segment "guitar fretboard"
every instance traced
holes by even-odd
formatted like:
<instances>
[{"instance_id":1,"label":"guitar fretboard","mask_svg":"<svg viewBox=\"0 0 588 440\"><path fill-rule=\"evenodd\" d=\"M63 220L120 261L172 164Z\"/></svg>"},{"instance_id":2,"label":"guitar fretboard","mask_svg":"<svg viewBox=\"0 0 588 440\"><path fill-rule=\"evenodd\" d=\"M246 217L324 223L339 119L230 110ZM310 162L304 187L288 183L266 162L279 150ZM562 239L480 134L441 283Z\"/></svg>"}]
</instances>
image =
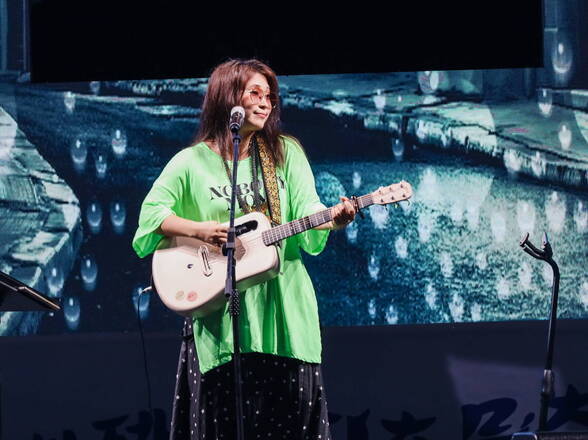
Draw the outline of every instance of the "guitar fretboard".
<instances>
[{"instance_id":1,"label":"guitar fretboard","mask_svg":"<svg viewBox=\"0 0 588 440\"><path fill-rule=\"evenodd\" d=\"M262 233L262 238L265 245L269 246L289 237L303 232L329 222L332 221L331 209L326 209L313 214L272 228ZM362 209L373 204L372 193L356 198L359 209Z\"/></svg>"}]
</instances>

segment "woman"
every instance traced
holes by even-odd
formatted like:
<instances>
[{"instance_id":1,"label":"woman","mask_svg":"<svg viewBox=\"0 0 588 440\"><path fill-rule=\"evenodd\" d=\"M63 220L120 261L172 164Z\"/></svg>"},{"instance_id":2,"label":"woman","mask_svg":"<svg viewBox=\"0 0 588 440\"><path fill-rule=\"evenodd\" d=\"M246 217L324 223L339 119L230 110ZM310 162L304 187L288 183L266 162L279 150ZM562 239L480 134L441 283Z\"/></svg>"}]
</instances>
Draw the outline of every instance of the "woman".
<instances>
[{"instance_id":1,"label":"woman","mask_svg":"<svg viewBox=\"0 0 588 440\"><path fill-rule=\"evenodd\" d=\"M163 236L192 236L215 245L226 243L229 214L232 137L228 128L229 112L234 105L242 105L246 116L239 132L242 139L239 152L237 217L251 210L263 211L282 223L303 217L324 209L316 192L313 175L303 150L295 139L281 133L277 77L268 66L257 60L231 60L218 66L211 75L203 105L196 144L181 151L172 158L154 184L142 205L138 228L132 245L141 258L154 251ZM243 376L243 401L246 438L330 438L320 367L321 345L317 304L312 284L302 262L300 248L312 255L318 254L325 246L329 230L342 228L354 219L355 210L349 199L342 197L342 202L332 208L333 221L286 239L280 248L281 272L276 278L248 289L241 296L240 336ZM172 438L234 439L234 403L231 360L232 348L231 318L225 308L203 318L195 319L185 329L185 337L194 339L181 352L172 426ZM274 202L279 194L279 205L277 209L264 186L266 165L259 162L265 151L275 169Z\"/></svg>"}]
</instances>

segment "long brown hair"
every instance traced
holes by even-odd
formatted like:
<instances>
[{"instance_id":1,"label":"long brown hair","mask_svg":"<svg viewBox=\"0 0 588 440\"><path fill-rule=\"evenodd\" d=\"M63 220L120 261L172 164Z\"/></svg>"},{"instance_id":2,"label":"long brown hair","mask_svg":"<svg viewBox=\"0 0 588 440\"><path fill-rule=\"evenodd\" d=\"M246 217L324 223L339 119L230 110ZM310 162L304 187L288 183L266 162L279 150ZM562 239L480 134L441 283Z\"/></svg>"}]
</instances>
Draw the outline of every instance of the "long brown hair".
<instances>
[{"instance_id":1,"label":"long brown hair","mask_svg":"<svg viewBox=\"0 0 588 440\"><path fill-rule=\"evenodd\" d=\"M282 134L280 116L279 89L276 74L268 65L256 59L243 60L233 59L218 65L213 71L209 79L207 91L203 101L200 124L196 138L196 142L209 141L215 141L223 157L230 157L232 150L232 136L228 128L228 122L231 108L240 104L246 84L253 74L259 73L265 77L270 87L271 92L277 96L276 106L271 112L262 130L257 133L264 137L273 157L274 163L281 166L284 162L284 149L280 138Z\"/></svg>"}]
</instances>

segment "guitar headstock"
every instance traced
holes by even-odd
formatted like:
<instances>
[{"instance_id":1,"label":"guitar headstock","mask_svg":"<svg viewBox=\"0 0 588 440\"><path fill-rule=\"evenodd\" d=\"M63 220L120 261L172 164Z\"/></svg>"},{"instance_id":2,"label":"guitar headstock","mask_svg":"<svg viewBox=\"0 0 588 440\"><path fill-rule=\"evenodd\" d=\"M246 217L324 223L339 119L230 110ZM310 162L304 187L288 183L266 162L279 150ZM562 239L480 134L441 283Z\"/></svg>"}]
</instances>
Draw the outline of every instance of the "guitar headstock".
<instances>
[{"instance_id":1,"label":"guitar headstock","mask_svg":"<svg viewBox=\"0 0 588 440\"><path fill-rule=\"evenodd\" d=\"M402 182L392 184L388 186L381 187L371 193L373 203L383 205L391 203L395 203L406 200L412 197L413 194L411 185L405 181L400 181Z\"/></svg>"}]
</instances>

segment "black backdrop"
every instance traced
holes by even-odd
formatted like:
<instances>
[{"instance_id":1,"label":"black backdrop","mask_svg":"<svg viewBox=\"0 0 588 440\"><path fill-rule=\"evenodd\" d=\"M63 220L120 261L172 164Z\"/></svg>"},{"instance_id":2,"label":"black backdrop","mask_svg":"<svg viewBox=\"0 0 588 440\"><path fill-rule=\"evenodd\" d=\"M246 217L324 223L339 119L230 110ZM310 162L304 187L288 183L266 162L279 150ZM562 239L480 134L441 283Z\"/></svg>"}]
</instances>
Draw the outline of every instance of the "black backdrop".
<instances>
[{"instance_id":1,"label":"black backdrop","mask_svg":"<svg viewBox=\"0 0 588 440\"><path fill-rule=\"evenodd\" d=\"M529 67L542 67L543 27L543 9L541 0L474 2L334 2L320 6L303 2L266 5L242 2L234 5L223 2L129 2L104 0L80 1L32 0L30 9L32 81L51 82L129 79L207 77L212 66L230 57L258 57L266 61L280 74L343 73Z\"/></svg>"}]
</instances>

